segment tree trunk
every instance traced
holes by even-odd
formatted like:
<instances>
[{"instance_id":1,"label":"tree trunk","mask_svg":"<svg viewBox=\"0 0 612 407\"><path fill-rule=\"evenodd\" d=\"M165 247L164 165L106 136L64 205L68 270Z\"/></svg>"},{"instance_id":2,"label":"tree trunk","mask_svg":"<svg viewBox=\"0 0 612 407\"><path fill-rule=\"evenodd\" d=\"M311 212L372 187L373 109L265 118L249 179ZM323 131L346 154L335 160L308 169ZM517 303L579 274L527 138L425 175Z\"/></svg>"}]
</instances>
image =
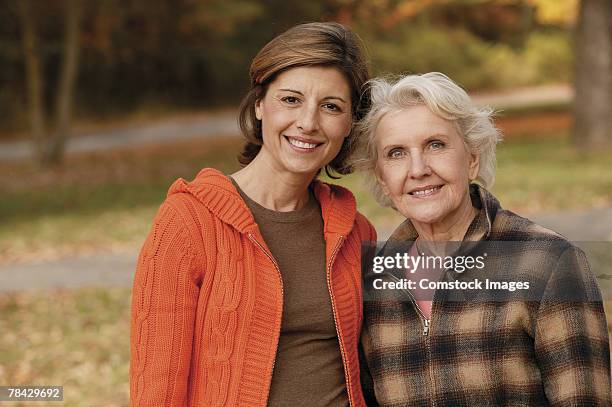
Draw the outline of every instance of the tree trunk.
<instances>
[{"instance_id":1,"label":"tree trunk","mask_svg":"<svg viewBox=\"0 0 612 407\"><path fill-rule=\"evenodd\" d=\"M79 45L79 24L81 12L81 0L69 0L65 2L66 12L66 28L64 40L64 49L62 67L58 87L56 94L55 108L55 128L52 135L48 158L51 165L58 165L62 163L66 143L69 136L75 83L78 75Z\"/></svg>"},{"instance_id":2,"label":"tree trunk","mask_svg":"<svg viewBox=\"0 0 612 407\"><path fill-rule=\"evenodd\" d=\"M37 162L42 162L47 154L48 149L47 145L45 123L45 113L43 97L44 77L41 70L41 63L39 55L37 51L37 39L35 21L32 14L31 5L28 0L23 0L19 2L19 9L22 26L22 42L25 59L26 80L27 94L27 101L29 113L30 127L33 141L35 156Z\"/></svg>"},{"instance_id":3,"label":"tree trunk","mask_svg":"<svg viewBox=\"0 0 612 407\"><path fill-rule=\"evenodd\" d=\"M580 11L575 44L575 86L573 142L577 147L585 149L612 144L612 0L581 0Z\"/></svg>"},{"instance_id":4,"label":"tree trunk","mask_svg":"<svg viewBox=\"0 0 612 407\"><path fill-rule=\"evenodd\" d=\"M25 58L26 80L26 85L28 92L28 105L32 137L34 144L36 161L42 167L48 167L61 165L70 128L74 90L77 77L79 54L79 26L82 7L82 0L65 0L65 28L62 65L53 107L54 117L52 129L46 121L47 117L44 100L44 85L43 58L37 47L38 38L36 30L36 18L34 8L30 0L19 0L22 29L22 40Z\"/></svg>"}]
</instances>

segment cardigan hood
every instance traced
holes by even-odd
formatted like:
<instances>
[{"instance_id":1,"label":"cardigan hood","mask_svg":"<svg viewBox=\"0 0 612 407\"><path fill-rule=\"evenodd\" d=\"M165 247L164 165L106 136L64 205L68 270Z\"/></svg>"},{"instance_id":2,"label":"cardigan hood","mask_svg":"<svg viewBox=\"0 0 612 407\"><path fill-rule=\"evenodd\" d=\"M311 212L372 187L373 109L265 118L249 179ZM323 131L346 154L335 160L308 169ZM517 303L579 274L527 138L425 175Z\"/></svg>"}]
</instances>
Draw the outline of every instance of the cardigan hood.
<instances>
[{"instance_id":1,"label":"cardigan hood","mask_svg":"<svg viewBox=\"0 0 612 407\"><path fill-rule=\"evenodd\" d=\"M183 179L178 179L173 183L168 192L168 197L175 194L186 193L195 197L203 204L217 217L242 233L248 233L256 229L257 225L250 211L237 190L227 176L215 169L206 168L201 170L193 181L188 182ZM353 227L357 213L355 199L352 193L347 189L340 186L329 184L316 180L313 183L315 195L320 204L325 227L324 232L328 234L348 235Z\"/></svg>"}]
</instances>

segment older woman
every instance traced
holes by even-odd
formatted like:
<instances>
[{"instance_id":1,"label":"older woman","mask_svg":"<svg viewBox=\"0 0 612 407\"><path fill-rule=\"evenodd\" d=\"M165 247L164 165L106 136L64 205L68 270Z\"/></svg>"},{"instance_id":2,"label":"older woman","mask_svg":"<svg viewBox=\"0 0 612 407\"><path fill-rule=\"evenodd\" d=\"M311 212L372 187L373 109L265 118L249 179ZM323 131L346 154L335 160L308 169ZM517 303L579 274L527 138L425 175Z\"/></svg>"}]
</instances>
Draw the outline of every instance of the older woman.
<instances>
[{"instance_id":1,"label":"older woman","mask_svg":"<svg viewBox=\"0 0 612 407\"><path fill-rule=\"evenodd\" d=\"M357 352L361 321L360 242L375 239L374 229L357 210L350 191L315 180L321 170L343 174L350 172L345 162L353 134L353 125L360 117L361 88L369 76L360 40L343 25L332 23L309 23L292 28L269 42L255 57L250 68L251 89L241 104L240 124L247 141L240 161L244 167L229 177L214 169L203 169L193 181L176 180L159 211L141 253L134 282L131 327L131 405L136 406L363 406Z\"/></svg>"},{"instance_id":2,"label":"older woman","mask_svg":"<svg viewBox=\"0 0 612 407\"><path fill-rule=\"evenodd\" d=\"M490 110L477 108L462 89L441 73L405 76L394 83L379 79L372 82L372 108L363 121L359 164L371 173L374 194L382 205L391 206L407 218L392 235L381 255L391 258L388 270L381 267L366 275L364 321L362 340L365 359L363 372L364 392L372 405L405 406L610 406L610 361L606 320L596 281L590 272L583 253L561 236L504 209L488 190L494 179L495 148L500 136L492 123ZM430 266L426 262L394 264L403 258L392 245L404 244L404 253L415 259L435 259ZM394 295L373 297L372 292L386 290ZM465 259L471 255L470 268Z\"/></svg>"}]
</instances>

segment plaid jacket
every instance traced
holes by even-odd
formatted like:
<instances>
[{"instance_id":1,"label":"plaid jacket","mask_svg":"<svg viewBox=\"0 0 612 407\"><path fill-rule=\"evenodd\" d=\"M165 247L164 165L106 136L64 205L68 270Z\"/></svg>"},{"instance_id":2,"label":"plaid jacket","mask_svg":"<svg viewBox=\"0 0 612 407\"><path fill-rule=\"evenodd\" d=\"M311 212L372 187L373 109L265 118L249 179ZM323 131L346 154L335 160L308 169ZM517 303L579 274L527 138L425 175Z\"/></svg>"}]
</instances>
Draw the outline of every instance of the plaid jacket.
<instances>
[{"instance_id":1,"label":"plaid jacket","mask_svg":"<svg viewBox=\"0 0 612 407\"><path fill-rule=\"evenodd\" d=\"M583 252L557 234L500 207L499 203L486 189L473 185L472 200L479 212L466 233L464 251L469 251L482 242L510 242L514 243L487 257L485 271L470 270L459 274L447 269L442 280L469 280L475 277L499 277L505 275L516 280L529 279L533 288L529 294L537 298L507 299L480 297L480 293L464 292L436 291L430 321L426 320L406 290L396 298L376 299L364 291L364 324L362 334L362 384L368 405L395 406L453 406L612 406L610 391L610 356L607 325L600 293ZM388 242L413 242L418 235L410 221L405 221L392 235ZM365 269L364 290L368 290L373 276ZM376 274L377 278L392 279L391 273Z\"/></svg>"}]
</instances>

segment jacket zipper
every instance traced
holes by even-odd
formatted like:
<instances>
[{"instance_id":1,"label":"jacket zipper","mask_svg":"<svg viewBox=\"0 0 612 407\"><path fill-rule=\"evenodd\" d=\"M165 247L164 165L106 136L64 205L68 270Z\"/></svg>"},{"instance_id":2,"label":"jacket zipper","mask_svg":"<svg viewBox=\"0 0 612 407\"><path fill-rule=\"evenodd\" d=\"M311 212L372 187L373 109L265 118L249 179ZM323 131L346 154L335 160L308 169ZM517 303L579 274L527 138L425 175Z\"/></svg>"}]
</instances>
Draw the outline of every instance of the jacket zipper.
<instances>
[{"instance_id":1,"label":"jacket zipper","mask_svg":"<svg viewBox=\"0 0 612 407\"><path fill-rule=\"evenodd\" d=\"M409 295L416 310L420 318L423 328L422 332L422 336L424 336L425 346L427 354L428 371L431 387L435 389L435 383L431 363L430 333L431 325L431 321L433 318L433 309L435 302L435 298L436 292L434 292L434 296L432 299L432 305L431 318L427 318L421 309L418 305L415 298L412 293L408 290L403 290ZM401 280L389 272L388 276L395 280L399 282ZM437 405L435 399L431 400L433 406Z\"/></svg>"},{"instance_id":2,"label":"jacket zipper","mask_svg":"<svg viewBox=\"0 0 612 407\"><path fill-rule=\"evenodd\" d=\"M436 393L435 388L435 379L432 366L431 360L432 360L430 340L431 320L433 320L435 300L435 295L436 297L437 290L433 294L432 302L431 315L429 320L427 320L426 327L423 333L425 337L426 347L428 358L428 368L430 379L431 384L434 394ZM432 405L435 407L437 404L435 398L432 398Z\"/></svg>"},{"instance_id":3,"label":"jacket zipper","mask_svg":"<svg viewBox=\"0 0 612 407\"><path fill-rule=\"evenodd\" d=\"M251 241L256 244L270 260L273 264L277 272L277 273L281 287L281 301L284 302L284 286L281 272L279 267L276 261L272 255L259 243L252 233L249 233L248 236ZM270 391L269 391L274 370L276 361L276 352L275 352L270 379L270 382L268 388L268 393L266 399L266 404L267 404L269 396ZM279 330L279 335L276 340L276 344L275 349L278 350L278 342L280 335L280 327ZM281 324L282 322L282 307L281 309Z\"/></svg>"},{"instance_id":4,"label":"jacket zipper","mask_svg":"<svg viewBox=\"0 0 612 407\"><path fill-rule=\"evenodd\" d=\"M338 251L345 237L341 235L340 238L333 251L328 264L326 275L326 279L331 302L333 314L334 322L339 343L347 387L347 394L350 407L354 405L352 397L351 390L350 375L347 368L345 351L343 341L337 321L337 313L331 286L331 274L332 266Z\"/></svg>"},{"instance_id":5,"label":"jacket zipper","mask_svg":"<svg viewBox=\"0 0 612 407\"><path fill-rule=\"evenodd\" d=\"M428 336L430 328L430 319L428 319L418 305L415 298L409 290L403 290L410 298L420 318L419 319L421 322L423 328L422 333L423 336ZM397 282L401 282L401 280L391 273L385 274Z\"/></svg>"}]
</instances>

